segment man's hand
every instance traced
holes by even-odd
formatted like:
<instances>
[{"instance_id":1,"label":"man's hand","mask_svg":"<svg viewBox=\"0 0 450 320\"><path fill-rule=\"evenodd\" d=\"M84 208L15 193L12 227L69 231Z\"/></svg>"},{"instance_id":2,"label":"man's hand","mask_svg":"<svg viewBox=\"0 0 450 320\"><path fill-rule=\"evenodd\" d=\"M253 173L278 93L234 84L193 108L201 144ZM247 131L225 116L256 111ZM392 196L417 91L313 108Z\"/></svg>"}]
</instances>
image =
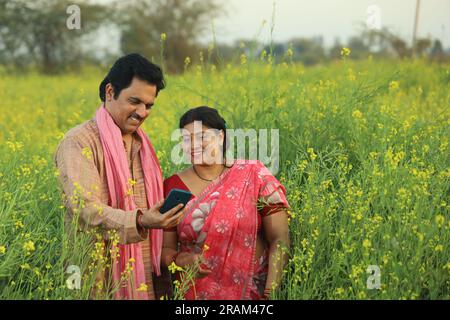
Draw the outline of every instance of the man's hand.
<instances>
[{"instance_id":1,"label":"man's hand","mask_svg":"<svg viewBox=\"0 0 450 320\"><path fill-rule=\"evenodd\" d=\"M156 204L148 210L142 210L143 215L141 219L141 224L143 228L150 229L161 229L176 227L184 216L185 212L185 208L181 209L184 205L182 203L163 214L159 211L165 201L163 200Z\"/></svg>"}]
</instances>

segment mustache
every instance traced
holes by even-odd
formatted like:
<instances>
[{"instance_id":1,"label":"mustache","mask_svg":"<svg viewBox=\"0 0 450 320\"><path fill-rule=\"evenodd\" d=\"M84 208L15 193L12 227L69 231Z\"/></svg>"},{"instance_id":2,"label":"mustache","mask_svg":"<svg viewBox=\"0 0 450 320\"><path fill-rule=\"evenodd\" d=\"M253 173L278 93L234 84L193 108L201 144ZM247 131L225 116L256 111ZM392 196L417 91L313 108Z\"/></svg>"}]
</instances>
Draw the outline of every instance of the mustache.
<instances>
[{"instance_id":1,"label":"mustache","mask_svg":"<svg viewBox=\"0 0 450 320\"><path fill-rule=\"evenodd\" d=\"M139 120L140 121L141 121L144 119L136 113L133 113L133 114L129 116L129 118L133 117Z\"/></svg>"}]
</instances>

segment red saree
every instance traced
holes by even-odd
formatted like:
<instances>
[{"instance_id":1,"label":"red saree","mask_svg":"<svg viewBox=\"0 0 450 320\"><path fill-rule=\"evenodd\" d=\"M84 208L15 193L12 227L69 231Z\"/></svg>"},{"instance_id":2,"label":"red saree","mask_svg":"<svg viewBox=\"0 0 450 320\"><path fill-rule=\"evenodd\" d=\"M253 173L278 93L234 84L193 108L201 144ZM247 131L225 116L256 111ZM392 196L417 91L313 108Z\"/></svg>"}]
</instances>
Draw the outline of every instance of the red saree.
<instances>
[{"instance_id":1,"label":"red saree","mask_svg":"<svg viewBox=\"0 0 450 320\"><path fill-rule=\"evenodd\" d=\"M187 300L196 299L258 299L262 297L267 275L268 250L266 249L261 257L257 261L255 257L256 245L258 231L261 227L261 216L257 208L258 200L262 199L269 204L275 204L284 208L288 207L284 188L281 184L260 161L252 160L237 160L233 166L222 174L217 181L211 184L197 197L193 197L187 205L187 212L183 220L177 227L178 239L180 243L180 252L201 253L205 244L210 248L204 252L205 266L212 270L211 274L201 279L197 279L185 296Z\"/></svg>"}]
</instances>

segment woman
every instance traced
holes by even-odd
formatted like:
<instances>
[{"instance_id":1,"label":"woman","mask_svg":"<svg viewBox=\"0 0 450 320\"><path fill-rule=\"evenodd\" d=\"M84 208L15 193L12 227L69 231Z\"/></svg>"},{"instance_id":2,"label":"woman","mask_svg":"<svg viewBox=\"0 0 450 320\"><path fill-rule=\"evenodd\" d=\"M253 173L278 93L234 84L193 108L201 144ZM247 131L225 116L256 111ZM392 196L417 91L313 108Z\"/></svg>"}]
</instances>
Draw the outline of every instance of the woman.
<instances>
[{"instance_id":1,"label":"woman","mask_svg":"<svg viewBox=\"0 0 450 320\"><path fill-rule=\"evenodd\" d=\"M271 289L279 284L287 256L280 246L289 245L287 203L284 187L280 183L260 161L238 160L229 165L224 161L226 148L226 123L215 109L204 106L190 110L181 117L179 126L183 133L183 149L190 157L191 166L185 170L168 178L164 182L165 198L172 188L189 190L193 195L186 207L186 213L181 223L176 228L164 230L162 263L168 267L172 262L181 267L191 264L203 254L202 264L194 284L185 295L185 299L260 299L267 298Z\"/></svg>"}]
</instances>

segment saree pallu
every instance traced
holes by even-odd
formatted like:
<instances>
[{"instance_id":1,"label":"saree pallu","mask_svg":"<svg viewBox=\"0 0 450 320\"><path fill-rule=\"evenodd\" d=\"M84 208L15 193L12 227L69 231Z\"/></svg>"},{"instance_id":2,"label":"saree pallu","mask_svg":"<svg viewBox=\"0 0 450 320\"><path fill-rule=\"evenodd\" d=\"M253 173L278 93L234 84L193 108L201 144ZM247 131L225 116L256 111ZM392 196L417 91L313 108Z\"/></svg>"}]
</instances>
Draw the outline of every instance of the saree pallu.
<instances>
[{"instance_id":1,"label":"saree pallu","mask_svg":"<svg viewBox=\"0 0 450 320\"><path fill-rule=\"evenodd\" d=\"M265 279L267 275L268 250L266 249L261 257L256 260L255 256L258 231L260 220L257 206L260 199L268 203L283 204L284 208L289 206L285 196L285 188L259 160L236 160L233 166L222 174L218 179L207 187L198 197L194 197L186 206L187 212L181 223L177 227L178 239L180 243L180 252L203 253L205 266L213 272L202 279L196 279L194 284L185 295L185 299L207 299L220 300L239 299L244 300L260 298L265 285ZM204 251L205 245L208 249Z\"/></svg>"}]
</instances>

